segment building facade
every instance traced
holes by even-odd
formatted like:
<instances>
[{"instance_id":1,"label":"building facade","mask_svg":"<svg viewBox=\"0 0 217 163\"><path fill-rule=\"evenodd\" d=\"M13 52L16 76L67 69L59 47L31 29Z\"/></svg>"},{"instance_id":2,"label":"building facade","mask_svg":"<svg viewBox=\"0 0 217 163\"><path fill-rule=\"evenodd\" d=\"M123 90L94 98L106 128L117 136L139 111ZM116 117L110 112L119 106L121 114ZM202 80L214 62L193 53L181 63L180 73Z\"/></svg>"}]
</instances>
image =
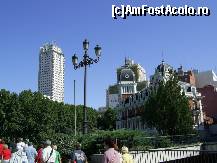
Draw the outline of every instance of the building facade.
<instances>
[{"instance_id":1,"label":"building facade","mask_svg":"<svg viewBox=\"0 0 217 163\"><path fill-rule=\"evenodd\" d=\"M109 90L107 90L106 93L106 104L107 108L110 107L110 108L114 108L118 105L119 101L119 94L118 93L114 94L115 93L109 93Z\"/></svg>"},{"instance_id":2,"label":"building facade","mask_svg":"<svg viewBox=\"0 0 217 163\"><path fill-rule=\"evenodd\" d=\"M214 118L217 118L217 88L212 85L209 85L205 86L203 88L199 88L198 91L205 97L202 99L203 109L204 111L206 116Z\"/></svg>"},{"instance_id":3,"label":"building facade","mask_svg":"<svg viewBox=\"0 0 217 163\"><path fill-rule=\"evenodd\" d=\"M106 91L106 107L114 108L118 105L121 100L126 98L134 94L138 91L141 90L146 87L148 83L146 75L146 72L143 67L138 64L134 63L134 61L130 59L126 59L125 57L125 64L119 68L117 68L117 83L113 85L109 86L109 87Z\"/></svg>"},{"instance_id":4,"label":"building facade","mask_svg":"<svg viewBox=\"0 0 217 163\"><path fill-rule=\"evenodd\" d=\"M142 130L151 130L147 128L146 128L142 122L141 117L143 113L144 105L145 101L149 98L151 91L157 87L158 87L159 82L167 82L171 76L171 72L174 72L173 68L169 65L162 61L162 63L155 68L155 73L150 78L150 85L141 91L138 92L132 95L125 99L122 99L117 107L118 113L116 124L116 129L126 128ZM194 122L194 127L197 129L202 129L203 127L203 115L201 101L201 94L197 91L195 86L190 83L180 81L179 84L181 87L181 91L185 93L189 100L189 104L192 115ZM183 73L183 77L184 79L184 75Z\"/></svg>"},{"instance_id":5,"label":"building facade","mask_svg":"<svg viewBox=\"0 0 217 163\"><path fill-rule=\"evenodd\" d=\"M196 81L196 86L198 90L201 94L203 96L202 100L203 110L205 114L205 120L206 126L209 125L216 124L217 118L217 76L213 70L211 70L200 72L197 70L195 70L194 73L195 73Z\"/></svg>"},{"instance_id":6,"label":"building facade","mask_svg":"<svg viewBox=\"0 0 217 163\"><path fill-rule=\"evenodd\" d=\"M45 96L54 101L60 102L64 102L64 68L65 62L64 55L61 49L55 44L54 44L49 43L44 45L40 48L39 57L39 64L38 83L38 91L44 95Z\"/></svg>"},{"instance_id":7,"label":"building facade","mask_svg":"<svg viewBox=\"0 0 217 163\"><path fill-rule=\"evenodd\" d=\"M195 74L192 70L186 71L184 71L182 67L181 65L178 69L177 74L180 81L191 84L191 85L196 86L196 79Z\"/></svg>"},{"instance_id":8,"label":"building facade","mask_svg":"<svg viewBox=\"0 0 217 163\"><path fill-rule=\"evenodd\" d=\"M209 71L205 71L201 72L195 71L196 85L197 88L203 88L205 86L210 85L214 85L212 86L217 87L217 76L213 70L207 70Z\"/></svg>"},{"instance_id":9,"label":"building facade","mask_svg":"<svg viewBox=\"0 0 217 163\"><path fill-rule=\"evenodd\" d=\"M123 100L136 93L137 91L136 87L137 87L136 79L135 78L135 74L130 68L126 66L126 67L120 70L118 82L118 92L119 98L118 102L119 101Z\"/></svg>"}]
</instances>

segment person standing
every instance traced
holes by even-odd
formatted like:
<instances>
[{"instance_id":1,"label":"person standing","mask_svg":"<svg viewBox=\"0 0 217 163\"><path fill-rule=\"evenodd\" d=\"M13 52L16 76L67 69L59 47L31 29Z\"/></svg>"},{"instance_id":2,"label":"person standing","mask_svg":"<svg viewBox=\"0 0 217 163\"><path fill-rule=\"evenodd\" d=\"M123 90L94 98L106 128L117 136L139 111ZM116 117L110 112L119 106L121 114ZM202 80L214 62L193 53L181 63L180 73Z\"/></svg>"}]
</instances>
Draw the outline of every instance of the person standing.
<instances>
[{"instance_id":1,"label":"person standing","mask_svg":"<svg viewBox=\"0 0 217 163\"><path fill-rule=\"evenodd\" d=\"M133 163L133 158L131 154L129 154L128 148L125 146L123 146L121 152L122 152L122 156L123 162L121 163Z\"/></svg>"},{"instance_id":2,"label":"person standing","mask_svg":"<svg viewBox=\"0 0 217 163\"><path fill-rule=\"evenodd\" d=\"M71 155L71 162L74 163L74 162L79 163L86 163L87 162L87 158L85 154L81 149L81 145L82 144L78 143L75 145L75 149Z\"/></svg>"},{"instance_id":3,"label":"person standing","mask_svg":"<svg viewBox=\"0 0 217 163\"><path fill-rule=\"evenodd\" d=\"M24 144L25 142L25 147L23 148L27 148L28 146L29 141L30 143L29 139L25 139Z\"/></svg>"},{"instance_id":4,"label":"person standing","mask_svg":"<svg viewBox=\"0 0 217 163\"><path fill-rule=\"evenodd\" d=\"M34 148L32 143L30 142L28 142L28 147L25 148L24 150L25 150L28 161L28 163L34 163L35 161L36 155L37 157L37 152L35 148Z\"/></svg>"},{"instance_id":5,"label":"person standing","mask_svg":"<svg viewBox=\"0 0 217 163\"><path fill-rule=\"evenodd\" d=\"M18 152L19 151L23 151L25 146L25 143L23 142L23 138L19 138L18 140L17 147Z\"/></svg>"},{"instance_id":6,"label":"person standing","mask_svg":"<svg viewBox=\"0 0 217 163\"><path fill-rule=\"evenodd\" d=\"M56 158L55 163L61 163L61 158L60 154L57 150L57 145L53 145L53 149L55 150Z\"/></svg>"},{"instance_id":7,"label":"person standing","mask_svg":"<svg viewBox=\"0 0 217 163\"><path fill-rule=\"evenodd\" d=\"M104 163L121 163L120 154L119 155L118 151L115 150L115 141L113 139L109 138L105 140L105 148L107 149L104 153Z\"/></svg>"},{"instance_id":8,"label":"person standing","mask_svg":"<svg viewBox=\"0 0 217 163\"><path fill-rule=\"evenodd\" d=\"M0 139L0 163L1 163L2 155L3 150L4 146L4 142L3 139Z\"/></svg>"},{"instance_id":9,"label":"person standing","mask_svg":"<svg viewBox=\"0 0 217 163\"><path fill-rule=\"evenodd\" d=\"M17 148L17 151L13 153L11 159L10 158L10 163L28 163L28 158L27 160L26 152L25 152L21 149L18 150Z\"/></svg>"},{"instance_id":10,"label":"person standing","mask_svg":"<svg viewBox=\"0 0 217 163\"><path fill-rule=\"evenodd\" d=\"M50 140L46 140L45 145L45 147L42 152L42 158L43 162L50 163L55 163L56 157L55 150L51 148L51 141Z\"/></svg>"},{"instance_id":11,"label":"person standing","mask_svg":"<svg viewBox=\"0 0 217 163\"><path fill-rule=\"evenodd\" d=\"M15 153L17 151L16 144L16 139L14 138L10 141L9 146L10 151L11 149L12 156L14 152Z\"/></svg>"},{"instance_id":12,"label":"person standing","mask_svg":"<svg viewBox=\"0 0 217 163\"><path fill-rule=\"evenodd\" d=\"M39 148L37 153L36 160L35 159L36 163L42 163L43 162L42 159L42 152L45 145L44 144L46 143L42 142Z\"/></svg>"},{"instance_id":13,"label":"person standing","mask_svg":"<svg viewBox=\"0 0 217 163\"><path fill-rule=\"evenodd\" d=\"M8 145L6 144L4 144L2 154L2 163L9 163L9 161L11 157L11 151L12 150L8 149Z\"/></svg>"},{"instance_id":14,"label":"person standing","mask_svg":"<svg viewBox=\"0 0 217 163\"><path fill-rule=\"evenodd\" d=\"M120 162L122 163L122 155L120 150L119 149L118 145L115 143L114 148L118 153L119 159L120 157Z\"/></svg>"}]
</instances>

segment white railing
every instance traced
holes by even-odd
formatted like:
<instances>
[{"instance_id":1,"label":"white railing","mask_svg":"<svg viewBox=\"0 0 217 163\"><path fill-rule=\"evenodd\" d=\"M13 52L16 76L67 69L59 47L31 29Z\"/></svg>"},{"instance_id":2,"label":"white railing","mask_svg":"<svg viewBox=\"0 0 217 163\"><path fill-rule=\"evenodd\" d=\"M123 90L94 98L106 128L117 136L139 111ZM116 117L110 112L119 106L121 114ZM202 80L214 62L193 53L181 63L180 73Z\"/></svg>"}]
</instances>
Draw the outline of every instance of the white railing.
<instances>
[{"instance_id":1,"label":"white railing","mask_svg":"<svg viewBox=\"0 0 217 163\"><path fill-rule=\"evenodd\" d=\"M156 149L145 151L131 151L131 155L132 154L134 159L134 163L156 163L168 161L176 160L189 157L198 156L200 153L200 144L199 146L195 146L182 148L176 149Z\"/></svg>"}]
</instances>

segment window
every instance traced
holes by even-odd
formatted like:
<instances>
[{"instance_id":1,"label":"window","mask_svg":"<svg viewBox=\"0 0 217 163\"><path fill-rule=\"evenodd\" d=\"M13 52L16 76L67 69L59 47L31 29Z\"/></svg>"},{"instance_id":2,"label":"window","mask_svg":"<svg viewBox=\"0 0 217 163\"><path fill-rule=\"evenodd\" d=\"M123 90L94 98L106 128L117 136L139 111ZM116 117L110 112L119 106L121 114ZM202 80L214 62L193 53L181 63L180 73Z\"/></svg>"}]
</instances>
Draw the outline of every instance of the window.
<instances>
[{"instance_id":1,"label":"window","mask_svg":"<svg viewBox=\"0 0 217 163\"><path fill-rule=\"evenodd\" d=\"M196 94L196 89L194 88L192 88L192 92Z\"/></svg>"},{"instance_id":2,"label":"window","mask_svg":"<svg viewBox=\"0 0 217 163\"><path fill-rule=\"evenodd\" d=\"M187 90L187 92L191 92L191 87L188 87Z\"/></svg>"}]
</instances>

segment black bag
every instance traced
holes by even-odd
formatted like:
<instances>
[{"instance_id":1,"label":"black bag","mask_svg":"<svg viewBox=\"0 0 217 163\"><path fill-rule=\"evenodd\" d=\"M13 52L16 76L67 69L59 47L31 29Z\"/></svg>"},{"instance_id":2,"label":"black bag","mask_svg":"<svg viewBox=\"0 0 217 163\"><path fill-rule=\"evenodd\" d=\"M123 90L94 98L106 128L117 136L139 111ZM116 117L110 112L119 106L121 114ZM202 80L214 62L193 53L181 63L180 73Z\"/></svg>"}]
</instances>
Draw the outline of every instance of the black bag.
<instances>
[{"instance_id":1,"label":"black bag","mask_svg":"<svg viewBox=\"0 0 217 163\"><path fill-rule=\"evenodd\" d=\"M53 148L48 159L45 163L47 163L49 160L53 152Z\"/></svg>"}]
</instances>

